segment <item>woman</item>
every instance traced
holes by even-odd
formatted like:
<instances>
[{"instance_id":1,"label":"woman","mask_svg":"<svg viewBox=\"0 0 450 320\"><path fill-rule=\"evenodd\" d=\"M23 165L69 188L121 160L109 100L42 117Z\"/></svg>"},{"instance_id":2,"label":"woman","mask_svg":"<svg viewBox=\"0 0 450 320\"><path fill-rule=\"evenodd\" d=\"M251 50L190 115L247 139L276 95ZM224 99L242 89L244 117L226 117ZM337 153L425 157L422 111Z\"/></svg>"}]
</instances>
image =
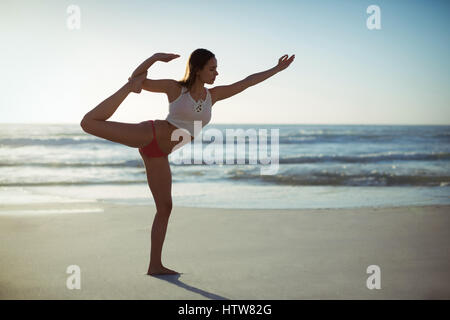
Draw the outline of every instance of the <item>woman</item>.
<instances>
[{"instance_id":1,"label":"woman","mask_svg":"<svg viewBox=\"0 0 450 320\"><path fill-rule=\"evenodd\" d=\"M151 243L150 262L147 275L166 274L177 274L177 272L163 266L161 259L162 248L172 207L171 187L172 179L168 156L171 152L194 139L193 121L197 120L202 121L202 128L208 123L211 117L211 107L218 101L231 97L287 68L294 59L295 55L288 58L287 54L280 58L277 65L269 70L251 75L246 78L231 85L217 86L210 89L205 88L204 84L213 84L217 75L217 61L213 53L205 49L198 49L190 54L184 78L179 81L169 79L153 80L146 78L148 68L157 61L168 62L180 56L176 54L157 53L143 62L133 73L126 83L115 93L86 114L81 122L81 126L84 131L90 134L131 147L138 148L145 165L148 184L154 199L157 211L153 223L151 233ZM135 124L107 121L114 113L130 92L140 93L142 89L153 92L166 93L169 103L169 114L165 120L150 120ZM179 128L189 132L176 141L172 141L172 133Z\"/></svg>"}]
</instances>

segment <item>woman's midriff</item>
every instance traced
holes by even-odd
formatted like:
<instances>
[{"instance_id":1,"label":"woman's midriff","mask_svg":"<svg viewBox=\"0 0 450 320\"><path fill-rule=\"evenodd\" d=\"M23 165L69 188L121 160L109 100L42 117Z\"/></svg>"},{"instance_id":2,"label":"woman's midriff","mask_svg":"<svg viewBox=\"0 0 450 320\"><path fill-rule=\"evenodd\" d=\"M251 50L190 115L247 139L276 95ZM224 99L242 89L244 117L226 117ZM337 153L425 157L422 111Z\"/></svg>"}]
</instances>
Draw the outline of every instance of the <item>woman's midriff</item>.
<instances>
[{"instance_id":1,"label":"woman's midriff","mask_svg":"<svg viewBox=\"0 0 450 320\"><path fill-rule=\"evenodd\" d=\"M165 153L169 154L186 144L190 142L194 139L192 136L186 137L186 133L184 136L180 136L178 141L171 141L172 133L178 128L170 123L166 120L154 120L154 123L156 135L156 140L160 149Z\"/></svg>"}]
</instances>

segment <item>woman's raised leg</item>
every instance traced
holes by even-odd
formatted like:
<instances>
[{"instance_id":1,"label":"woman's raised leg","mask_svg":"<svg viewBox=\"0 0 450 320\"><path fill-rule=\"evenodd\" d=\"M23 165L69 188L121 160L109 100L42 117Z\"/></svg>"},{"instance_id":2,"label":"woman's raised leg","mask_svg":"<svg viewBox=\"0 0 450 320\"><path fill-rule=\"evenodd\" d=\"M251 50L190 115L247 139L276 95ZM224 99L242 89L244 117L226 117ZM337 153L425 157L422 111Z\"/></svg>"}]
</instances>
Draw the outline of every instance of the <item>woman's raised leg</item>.
<instances>
[{"instance_id":1,"label":"woman's raised leg","mask_svg":"<svg viewBox=\"0 0 450 320\"><path fill-rule=\"evenodd\" d=\"M128 83L122 86L119 90L86 114L80 124L84 131L88 133L105 139L132 147L139 148L144 146L150 142L153 138L152 130L148 130L148 126L144 123L139 123L135 124L131 123L124 123L111 121L107 121L114 113L130 92L138 92L146 73L134 79L131 79Z\"/></svg>"}]
</instances>

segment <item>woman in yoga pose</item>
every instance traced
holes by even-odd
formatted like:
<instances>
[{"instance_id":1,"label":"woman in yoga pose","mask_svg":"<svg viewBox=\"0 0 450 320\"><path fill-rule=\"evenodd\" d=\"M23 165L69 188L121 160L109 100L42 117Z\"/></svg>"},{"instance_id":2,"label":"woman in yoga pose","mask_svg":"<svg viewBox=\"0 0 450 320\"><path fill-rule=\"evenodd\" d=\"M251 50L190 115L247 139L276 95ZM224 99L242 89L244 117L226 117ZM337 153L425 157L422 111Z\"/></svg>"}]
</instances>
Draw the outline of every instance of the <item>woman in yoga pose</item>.
<instances>
[{"instance_id":1,"label":"woman in yoga pose","mask_svg":"<svg viewBox=\"0 0 450 320\"><path fill-rule=\"evenodd\" d=\"M176 54L164 53L157 53L146 60L133 72L127 83L122 86L119 90L86 114L80 124L83 130L88 133L105 139L138 149L145 165L148 184L156 206L156 211L151 232L151 248L148 275L177 274L177 272L163 266L161 256L163 244L172 207L172 198L171 193L172 179L168 156L172 151L193 140L198 132L194 132L194 121L201 121L202 128L211 120L211 108L216 102L231 97L287 68L294 61L295 54L288 58L287 54L279 58L277 65L268 70L250 75L242 80L229 85L217 86L210 89L204 88L205 84L213 84L217 75L217 61L213 53L205 49L197 49L191 53L188 61L184 78L179 81L168 79L153 80L147 78L147 70L157 61L168 62L180 56ZM107 121L131 92L140 93L142 89L153 92L166 93L169 104L169 114L165 120L150 120L137 123L126 123ZM172 140L174 131L182 129L178 140Z\"/></svg>"}]
</instances>

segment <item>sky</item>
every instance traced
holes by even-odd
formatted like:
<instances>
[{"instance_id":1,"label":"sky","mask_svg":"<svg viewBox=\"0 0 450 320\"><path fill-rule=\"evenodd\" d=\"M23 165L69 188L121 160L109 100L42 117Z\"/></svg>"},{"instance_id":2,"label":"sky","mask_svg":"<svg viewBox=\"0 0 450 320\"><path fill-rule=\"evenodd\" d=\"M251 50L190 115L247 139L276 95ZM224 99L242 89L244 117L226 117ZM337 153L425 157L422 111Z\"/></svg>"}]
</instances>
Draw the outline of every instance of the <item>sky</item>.
<instances>
[{"instance_id":1,"label":"sky","mask_svg":"<svg viewBox=\"0 0 450 320\"><path fill-rule=\"evenodd\" d=\"M205 48L213 52L217 58L219 75L213 85L205 84L207 88L235 83L252 74L273 68L283 54L296 54L295 60L287 69L231 98L217 102L213 107L211 123L302 124L450 125L450 1L382 0L354 0L268 1L262 0L192 1L111 1L16 1L1 0L0 5L0 66L1 70L0 123L79 123L85 114L120 88L139 64L156 52L178 53L181 57L168 63L157 62L149 69L148 78L180 80L183 76L190 53L198 48ZM109 120L132 123L153 119L165 119L168 112L168 100L166 94L144 91L140 94L131 93ZM378 5L380 29L368 29L367 20L375 14L366 10L371 5ZM74 4L80 11L79 29L67 26L75 15L67 9Z\"/></svg>"}]
</instances>

